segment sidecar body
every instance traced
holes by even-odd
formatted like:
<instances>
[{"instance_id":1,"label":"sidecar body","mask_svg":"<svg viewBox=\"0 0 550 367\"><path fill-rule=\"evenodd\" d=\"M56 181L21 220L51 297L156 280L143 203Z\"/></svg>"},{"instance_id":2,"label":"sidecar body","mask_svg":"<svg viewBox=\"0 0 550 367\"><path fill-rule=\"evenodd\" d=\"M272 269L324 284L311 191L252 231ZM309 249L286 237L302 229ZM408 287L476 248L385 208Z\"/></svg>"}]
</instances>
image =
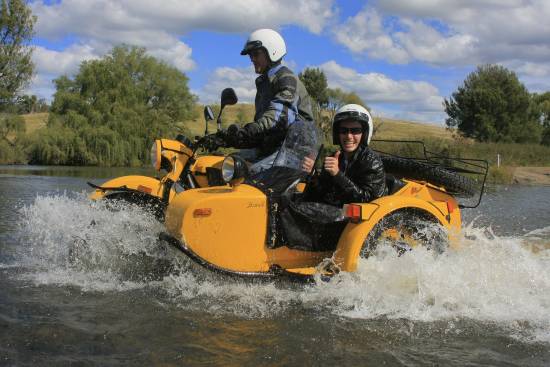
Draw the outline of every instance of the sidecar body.
<instances>
[{"instance_id":1,"label":"sidecar body","mask_svg":"<svg viewBox=\"0 0 550 367\"><path fill-rule=\"evenodd\" d=\"M176 194L167 207L165 222L167 232L164 237L198 263L210 269L231 274L259 276L275 276L283 274L301 276L311 276L329 261L330 265L342 271L355 271L360 254L365 250L369 236L378 223L395 213L412 212L446 229L452 247L452 238L460 229L461 223L460 212L456 200L443 189L424 182L404 180L398 187L392 187L390 194L369 203L350 204L342 210L347 223L334 248L328 251L308 251L293 249L292 243L274 248L270 248L271 209L268 196L258 188L248 184L202 188ZM399 229L394 226L377 235L387 234ZM398 233L402 237L408 234ZM415 241L409 244L414 247Z\"/></svg>"}]
</instances>

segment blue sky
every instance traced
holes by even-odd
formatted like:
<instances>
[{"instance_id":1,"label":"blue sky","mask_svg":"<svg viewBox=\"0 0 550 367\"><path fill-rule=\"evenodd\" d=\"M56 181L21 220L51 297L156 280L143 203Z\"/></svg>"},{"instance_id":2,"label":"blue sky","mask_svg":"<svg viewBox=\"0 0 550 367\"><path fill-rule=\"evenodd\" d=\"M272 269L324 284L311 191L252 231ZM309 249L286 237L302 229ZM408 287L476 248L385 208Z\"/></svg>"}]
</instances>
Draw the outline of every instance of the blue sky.
<instances>
[{"instance_id":1,"label":"blue sky","mask_svg":"<svg viewBox=\"0 0 550 367\"><path fill-rule=\"evenodd\" d=\"M474 1L428 0L341 1L333 0L224 0L167 0L155 2L143 0L62 0L58 1L30 1L30 7L37 17L34 58L38 73L27 91L50 100L55 90L51 81L60 75L74 75L82 61L103 57L115 44L126 43L146 47L150 54L176 67L189 77L191 90L205 103L216 101L222 88L234 87L241 101L252 102L255 94L254 79L255 75L248 58L239 54L249 32L259 28L271 28L280 32L287 44L286 64L297 73L308 67L319 67L325 72L330 87L356 92L371 108L374 115L442 124L446 116L442 106L443 98L448 98L477 66L486 63L498 63L514 71L531 92L550 91L550 22L550 0L482 0Z\"/></svg>"}]
</instances>

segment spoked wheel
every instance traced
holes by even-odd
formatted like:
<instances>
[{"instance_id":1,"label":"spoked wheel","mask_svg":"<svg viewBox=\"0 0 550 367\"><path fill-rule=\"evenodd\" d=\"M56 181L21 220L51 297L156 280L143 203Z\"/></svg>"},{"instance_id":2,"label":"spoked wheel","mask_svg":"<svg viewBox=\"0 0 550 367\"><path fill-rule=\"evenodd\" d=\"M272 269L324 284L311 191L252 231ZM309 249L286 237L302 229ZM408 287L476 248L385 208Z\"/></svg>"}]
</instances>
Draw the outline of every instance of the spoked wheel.
<instances>
[{"instance_id":1,"label":"spoked wheel","mask_svg":"<svg viewBox=\"0 0 550 367\"><path fill-rule=\"evenodd\" d=\"M429 213L414 209L405 209L391 213L378 222L369 234L363 244L360 254L361 257L366 258L374 254L377 249L384 245L391 246L401 255L416 248L423 247L441 253L448 247L448 234L445 228Z\"/></svg>"}]
</instances>

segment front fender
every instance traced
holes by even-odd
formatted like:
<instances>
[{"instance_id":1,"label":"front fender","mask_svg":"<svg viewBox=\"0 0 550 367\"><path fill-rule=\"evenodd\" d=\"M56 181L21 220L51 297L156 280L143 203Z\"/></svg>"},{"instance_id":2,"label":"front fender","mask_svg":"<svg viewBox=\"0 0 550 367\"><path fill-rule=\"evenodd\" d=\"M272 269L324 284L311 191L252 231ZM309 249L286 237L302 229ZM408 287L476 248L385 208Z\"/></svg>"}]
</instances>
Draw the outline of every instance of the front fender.
<instances>
[{"instance_id":1,"label":"front fender","mask_svg":"<svg viewBox=\"0 0 550 367\"><path fill-rule=\"evenodd\" d=\"M446 210L446 202L432 202L408 196L385 196L369 203L359 204L362 208L362 221L358 223L349 223L345 228L339 240L334 256L334 262L344 271L355 271L361 249L366 238L375 225L383 218L389 214L399 209L410 208L424 211L435 217L450 233L460 229L460 223L456 223L449 221Z\"/></svg>"},{"instance_id":2,"label":"front fender","mask_svg":"<svg viewBox=\"0 0 550 367\"><path fill-rule=\"evenodd\" d=\"M95 200L101 199L110 193L115 192L119 189L120 191L127 190L131 190L141 192L162 199L163 191L163 185L161 181L155 178L144 176L133 175L129 176L124 176L112 179L101 184L100 187L90 194L90 199Z\"/></svg>"}]
</instances>

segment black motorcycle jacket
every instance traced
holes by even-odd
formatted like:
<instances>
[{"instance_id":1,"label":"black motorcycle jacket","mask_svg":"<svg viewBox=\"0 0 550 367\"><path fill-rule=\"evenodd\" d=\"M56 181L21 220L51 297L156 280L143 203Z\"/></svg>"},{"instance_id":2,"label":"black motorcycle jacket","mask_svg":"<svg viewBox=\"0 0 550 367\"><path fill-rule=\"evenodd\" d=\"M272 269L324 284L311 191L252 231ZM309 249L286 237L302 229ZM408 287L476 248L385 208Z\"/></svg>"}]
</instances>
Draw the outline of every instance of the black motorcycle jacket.
<instances>
[{"instance_id":1,"label":"black motorcycle jacket","mask_svg":"<svg viewBox=\"0 0 550 367\"><path fill-rule=\"evenodd\" d=\"M331 176L328 172L322 171L320 175L314 177L310 183L311 187L306 190L306 194L305 201L316 201L340 207L347 203L361 203L371 201L386 194L385 171L381 160L378 154L366 146L360 145L350 160L346 161L344 154L340 155L339 166L339 171L335 176Z\"/></svg>"},{"instance_id":2,"label":"black motorcycle jacket","mask_svg":"<svg viewBox=\"0 0 550 367\"><path fill-rule=\"evenodd\" d=\"M262 155L269 155L281 146L289 126L298 118L308 120L313 120L310 98L304 85L294 73L285 66L278 64L269 69L267 73L260 75L256 80L255 116L254 121L239 129L235 125L231 126L225 139L229 146L237 148L260 148Z\"/></svg>"}]
</instances>

